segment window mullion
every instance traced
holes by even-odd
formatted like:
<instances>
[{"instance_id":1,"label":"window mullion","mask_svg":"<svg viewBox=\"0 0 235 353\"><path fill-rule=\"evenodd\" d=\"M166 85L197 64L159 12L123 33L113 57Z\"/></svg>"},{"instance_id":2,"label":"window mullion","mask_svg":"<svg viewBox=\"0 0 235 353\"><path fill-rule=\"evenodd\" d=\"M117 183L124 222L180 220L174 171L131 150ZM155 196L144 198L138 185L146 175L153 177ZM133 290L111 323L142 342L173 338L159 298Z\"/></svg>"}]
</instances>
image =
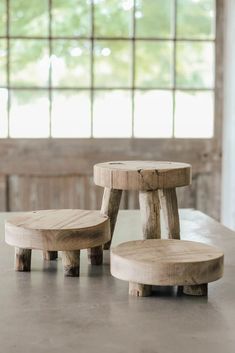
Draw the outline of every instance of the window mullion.
<instances>
[{"instance_id":1,"label":"window mullion","mask_svg":"<svg viewBox=\"0 0 235 353\"><path fill-rule=\"evenodd\" d=\"M132 105L131 111L132 115L132 139L134 136L134 128L135 120L134 122L135 116L134 118L135 112L135 65L135 60L136 42L136 21L135 17L136 7L136 0L133 0L133 8L132 27L132 89L131 95Z\"/></svg>"},{"instance_id":2,"label":"window mullion","mask_svg":"<svg viewBox=\"0 0 235 353\"><path fill-rule=\"evenodd\" d=\"M173 123L172 136L174 139L175 135L175 113L176 87L176 53L177 35L177 0L174 0L174 7L173 12L174 10L173 19L173 93Z\"/></svg>"},{"instance_id":3,"label":"window mullion","mask_svg":"<svg viewBox=\"0 0 235 353\"><path fill-rule=\"evenodd\" d=\"M10 135L10 113L11 101L10 82L10 5L9 1L11 0L6 0L6 9L7 13L6 26L7 44L7 87L8 92L7 103L7 136L9 139Z\"/></svg>"},{"instance_id":4,"label":"window mullion","mask_svg":"<svg viewBox=\"0 0 235 353\"><path fill-rule=\"evenodd\" d=\"M52 53L52 30L52 0L48 0L48 7L49 5L48 11L49 11L48 15L49 15L48 27L49 39L48 37L49 43L48 42L49 46L49 93L48 91L49 97L49 120L50 118L49 125L49 136L51 139L52 135L52 65L51 61Z\"/></svg>"},{"instance_id":5,"label":"window mullion","mask_svg":"<svg viewBox=\"0 0 235 353\"><path fill-rule=\"evenodd\" d=\"M91 3L91 46L90 48L91 52L91 56L90 61L91 59L90 66L91 64L90 69L91 70L90 75L91 75L90 80L91 87L90 88L90 103L91 113L90 117L91 121L91 135L92 139L94 135L93 129L94 109L94 38L95 26L94 21L95 13L94 15L95 9L94 1L92 0Z\"/></svg>"}]
</instances>

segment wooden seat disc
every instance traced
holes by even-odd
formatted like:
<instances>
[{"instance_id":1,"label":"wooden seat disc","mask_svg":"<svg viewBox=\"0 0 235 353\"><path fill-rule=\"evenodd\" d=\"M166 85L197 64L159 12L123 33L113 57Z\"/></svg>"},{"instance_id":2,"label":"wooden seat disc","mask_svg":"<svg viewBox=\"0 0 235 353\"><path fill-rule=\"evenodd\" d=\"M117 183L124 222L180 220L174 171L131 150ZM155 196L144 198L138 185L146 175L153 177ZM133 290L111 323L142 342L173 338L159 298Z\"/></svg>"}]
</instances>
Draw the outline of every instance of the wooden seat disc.
<instances>
[{"instance_id":1,"label":"wooden seat disc","mask_svg":"<svg viewBox=\"0 0 235 353\"><path fill-rule=\"evenodd\" d=\"M153 190L165 188L171 188L189 185L191 182L191 167L189 164L172 162L144 161L112 161L114 162L101 163L94 165L94 181L97 185L109 188L125 190Z\"/></svg>"},{"instance_id":2,"label":"wooden seat disc","mask_svg":"<svg viewBox=\"0 0 235 353\"><path fill-rule=\"evenodd\" d=\"M150 239L148 240L142 240L126 242L112 249L111 256L111 272L114 277L131 282L153 285L194 285L212 282L222 277L223 271L223 254L218 248L201 243L189 241L177 240L166 240Z\"/></svg>"},{"instance_id":3,"label":"wooden seat disc","mask_svg":"<svg viewBox=\"0 0 235 353\"><path fill-rule=\"evenodd\" d=\"M45 210L22 213L9 219L5 224L5 240L10 245L22 248L36 249L54 251L78 250L81 249L94 247L105 243L110 240L109 220L107 216L101 215L99 211L93 211L70 209L66 209L64 210Z\"/></svg>"}]
</instances>

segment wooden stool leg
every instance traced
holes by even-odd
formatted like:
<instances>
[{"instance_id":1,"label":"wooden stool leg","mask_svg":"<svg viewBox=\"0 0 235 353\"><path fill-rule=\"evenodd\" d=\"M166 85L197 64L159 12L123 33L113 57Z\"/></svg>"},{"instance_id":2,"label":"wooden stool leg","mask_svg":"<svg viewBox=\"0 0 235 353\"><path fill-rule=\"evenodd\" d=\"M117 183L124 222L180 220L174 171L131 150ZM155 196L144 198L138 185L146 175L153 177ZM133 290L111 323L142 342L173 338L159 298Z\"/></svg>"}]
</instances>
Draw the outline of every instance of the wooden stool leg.
<instances>
[{"instance_id":1,"label":"wooden stool leg","mask_svg":"<svg viewBox=\"0 0 235 353\"><path fill-rule=\"evenodd\" d=\"M58 252L56 251L43 251L43 254L44 260L49 261L56 260L58 257Z\"/></svg>"},{"instance_id":2,"label":"wooden stool leg","mask_svg":"<svg viewBox=\"0 0 235 353\"><path fill-rule=\"evenodd\" d=\"M64 274L65 276L78 277L80 273L80 250L76 250L72 251L63 251L62 254L62 259L64 271Z\"/></svg>"},{"instance_id":3,"label":"wooden stool leg","mask_svg":"<svg viewBox=\"0 0 235 353\"><path fill-rule=\"evenodd\" d=\"M174 188L168 188L170 189L165 189L159 190L160 199L161 205L162 208L169 239L180 239L180 227L179 218L178 207L176 189Z\"/></svg>"},{"instance_id":4,"label":"wooden stool leg","mask_svg":"<svg viewBox=\"0 0 235 353\"><path fill-rule=\"evenodd\" d=\"M106 189L105 187L103 196L101 209L101 213L107 215L110 219L110 227L111 237L110 241L105 244L104 246L104 250L109 250L110 248L113 235L120 204L122 194L122 190L113 189L107 188Z\"/></svg>"},{"instance_id":5,"label":"wooden stool leg","mask_svg":"<svg viewBox=\"0 0 235 353\"><path fill-rule=\"evenodd\" d=\"M98 247L91 248L87 250L88 252L88 258L92 266L93 265L102 265L103 261L103 246L96 246Z\"/></svg>"},{"instance_id":6,"label":"wooden stool leg","mask_svg":"<svg viewBox=\"0 0 235 353\"><path fill-rule=\"evenodd\" d=\"M22 271L27 272L31 270L31 256L32 250L30 249L24 249L15 247L15 270L18 271Z\"/></svg>"},{"instance_id":7,"label":"wooden stool leg","mask_svg":"<svg viewBox=\"0 0 235 353\"><path fill-rule=\"evenodd\" d=\"M152 286L150 285L146 285L137 283L129 282L129 295L141 297L151 296L152 290Z\"/></svg>"},{"instance_id":8,"label":"wooden stool leg","mask_svg":"<svg viewBox=\"0 0 235 353\"><path fill-rule=\"evenodd\" d=\"M160 214L160 204L158 192L157 190L153 191L140 191L139 194L139 201L140 205L141 217L143 233L143 238L146 239L160 239L161 237Z\"/></svg>"},{"instance_id":9,"label":"wooden stool leg","mask_svg":"<svg viewBox=\"0 0 235 353\"><path fill-rule=\"evenodd\" d=\"M187 295L196 296L207 296L208 294L208 284L206 283L207 284L196 285L184 286L183 289L183 293Z\"/></svg>"}]
</instances>

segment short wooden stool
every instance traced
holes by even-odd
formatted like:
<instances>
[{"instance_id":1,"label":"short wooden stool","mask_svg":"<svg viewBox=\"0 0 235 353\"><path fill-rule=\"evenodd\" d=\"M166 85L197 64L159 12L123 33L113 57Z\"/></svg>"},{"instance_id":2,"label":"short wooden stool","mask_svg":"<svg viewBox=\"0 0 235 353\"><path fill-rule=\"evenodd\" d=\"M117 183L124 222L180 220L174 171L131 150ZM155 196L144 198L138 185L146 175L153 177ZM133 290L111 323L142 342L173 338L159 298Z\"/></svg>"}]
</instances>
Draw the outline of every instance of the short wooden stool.
<instances>
[{"instance_id":1,"label":"short wooden stool","mask_svg":"<svg viewBox=\"0 0 235 353\"><path fill-rule=\"evenodd\" d=\"M101 214L105 214L110 217L111 231L111 240L103 248L109 250L114 230L122 193L122 190L138 190L143 232L143 237L146 239L161 238L160 215L160 207L162 207L169 238L176 239L180 239L180 230L178 208L176 191L176 187L180 187L190 185L191 181L191 167L189 164L170 162L144 161L114 161L116 162L99 163L94 166L94 184L104 187L104 192L101 210Z\"/></svg>"},{"instance_id":2,"label":"short wooden stool","mask_svg":"<svg viewBox=\"0 0 235 353\"><path fill-rule=\"evenodd\" d=\"M114 277L129 282L129 294L136 296L147 296L151 295L152 285L167 286L183 286L183 293L190 295L207 295L208 283L215 281L222 277L223 273L223 254L218 248L201 243L189 241L177 240L140 240L123 243L111 250L111 272Z\"/></svg>"},{"instance_id":3,"label":"short wooden stool","mask_svg":"<svg viewBox=\"0 0 235 353\"><path fill-rule=\"evenodd\" d=\"M103 248L103 244L110 240L110 228L108 216L101 215L99 211L93 211L66 209L64 210L46 210L22 213L6 221L5 226L5 237L6 243L15 247L15 267L16 271L30 271L31 265L31 250L35 249L52 252L62 251L62 258L65 276L79 276L80 260L80 249L89 249L89 256L91 263L97 265L102 264Z\"/></svg>"}]
</instances>

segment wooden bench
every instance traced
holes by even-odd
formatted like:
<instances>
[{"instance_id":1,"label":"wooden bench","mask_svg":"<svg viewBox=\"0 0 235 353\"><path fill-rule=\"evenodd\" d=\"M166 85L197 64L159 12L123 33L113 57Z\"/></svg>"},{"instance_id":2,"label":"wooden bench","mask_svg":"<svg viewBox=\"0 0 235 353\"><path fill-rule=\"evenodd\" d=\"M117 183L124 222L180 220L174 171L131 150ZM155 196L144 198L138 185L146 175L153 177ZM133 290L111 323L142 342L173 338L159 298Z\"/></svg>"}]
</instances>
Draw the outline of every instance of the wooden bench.
<instances>
[{"instance_id":1,"label":"wooden bench","mask_svg":"<svg viewBox=\"0 0 235 353\"><path fill-rule=\"evenodd\" d=\"M129 282L129 294L136 296L147 296L151 295L152 285L167 286L179 286L183 286L183 291L185 294L202 296L207 294L208 283L215 281L222 277L223 273L223 254L221 250L213 246L197 242L180 240L144 240L130 241L119 245L111 250L111 274L115 277Z\"/></svg>"},{"instance_id":2,"label":"wooden bench","mask_svg":"<svg viewBox=\"0 0 235 353\"><path fill-rule=\"evenodd\" d=\"M103 201L102 202L101 213L110 216L111 232L111 241L104 245L104 249L109 249L110 247L120 203L122 192L124 190L138 190L143 233L143 238L148 239L157 239L161 238L160 216L160 209L162 207L166 225L168 229L168 236L172 239L180 239L180 229L176 189L178 187L190 185L191 181L191 168L190 164L171 162L145 161L112 161L114 162L101 163L94 165L94 184L104 187Z\"/></svg>"},{"instance_id":3,"label":"wooden bench","mask_svg":"<svg viewBox=\"0 0 235 353\"><path fill-rule=\"evenodd\" d=\"M32 249L42 250L45 252L52 252L62 251L62 258L64 269L65 276L79 276L80 260L80 249L89 249L89 257L92 265L102 265L103 248L103 244L110 240L110 226L108 216L101 215L99 211L76 210L68 209L65 210L45 210L22 213L12 218L5 223L5 239L8 244L15 247L15 269L18 271L30 271L31 267L31 255Z\"/></svg>"}]
</instances>

